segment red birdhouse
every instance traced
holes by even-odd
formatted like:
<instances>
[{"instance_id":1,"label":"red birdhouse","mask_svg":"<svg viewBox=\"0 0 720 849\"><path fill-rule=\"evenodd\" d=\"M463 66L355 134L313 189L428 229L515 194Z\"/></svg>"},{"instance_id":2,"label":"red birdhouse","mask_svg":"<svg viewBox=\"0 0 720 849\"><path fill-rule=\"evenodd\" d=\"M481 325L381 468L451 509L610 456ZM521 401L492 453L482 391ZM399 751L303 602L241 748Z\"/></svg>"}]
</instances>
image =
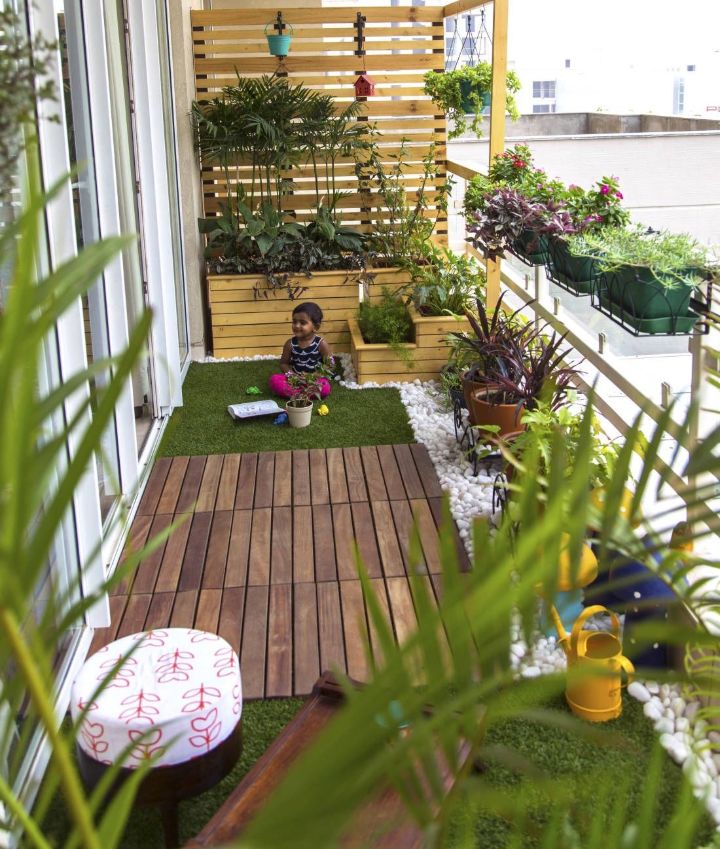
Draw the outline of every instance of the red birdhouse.
<instances>
[{"instance_id":1,"label":"red birdhouse","mask_svg":"<svg viewBox=\"0 0 720 849\"><path fill-rule=\"evenodd\" d=\"M362 73L355 82L354 85L357 97L369 97L374 95L375 91L375 82L370 76L365 73Z\"/></svg>"}]
</instances>

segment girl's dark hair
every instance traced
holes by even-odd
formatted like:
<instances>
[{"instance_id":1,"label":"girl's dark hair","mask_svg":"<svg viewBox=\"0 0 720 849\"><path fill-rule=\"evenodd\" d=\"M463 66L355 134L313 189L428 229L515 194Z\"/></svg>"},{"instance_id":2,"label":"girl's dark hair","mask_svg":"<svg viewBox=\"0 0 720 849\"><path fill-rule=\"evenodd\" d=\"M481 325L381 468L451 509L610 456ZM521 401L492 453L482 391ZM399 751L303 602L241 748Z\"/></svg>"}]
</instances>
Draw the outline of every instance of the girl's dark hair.
<instances>
[{"instance_id":1,"label":"girl's dark hair","mask_svg":"<svg viewBox=\"0 0 720 849\"><path fill-rule=\"evenodd\" d=\"M295 307L292 314L295 315L303 311L317 328L321 325L323 318L323 313L320 307L315 302L306 302Z\"/></svg>"}]
</instances>

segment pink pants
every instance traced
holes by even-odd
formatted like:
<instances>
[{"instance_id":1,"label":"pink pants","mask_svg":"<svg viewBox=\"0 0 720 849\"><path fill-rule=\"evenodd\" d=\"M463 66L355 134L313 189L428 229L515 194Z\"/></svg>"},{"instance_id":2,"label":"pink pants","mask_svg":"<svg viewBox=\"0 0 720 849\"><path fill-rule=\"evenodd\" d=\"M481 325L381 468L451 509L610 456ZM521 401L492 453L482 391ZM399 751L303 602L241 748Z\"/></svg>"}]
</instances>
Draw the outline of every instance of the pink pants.
<instances>
[{"instance_id":1,"label":"pink pants","mask_svg":"<svg viewBox=\"0 0 720 849\"><path fill-rule=\"evenodd\" d=\"M291 398L295 392L290 386L284 373L270 375L269 384L270 391L274 394L287 399ZM320 387L321 398L325 398L330 394L331 388L329 381L325 378L320 377L318 380Z\"/></svg>"}]
</instances>

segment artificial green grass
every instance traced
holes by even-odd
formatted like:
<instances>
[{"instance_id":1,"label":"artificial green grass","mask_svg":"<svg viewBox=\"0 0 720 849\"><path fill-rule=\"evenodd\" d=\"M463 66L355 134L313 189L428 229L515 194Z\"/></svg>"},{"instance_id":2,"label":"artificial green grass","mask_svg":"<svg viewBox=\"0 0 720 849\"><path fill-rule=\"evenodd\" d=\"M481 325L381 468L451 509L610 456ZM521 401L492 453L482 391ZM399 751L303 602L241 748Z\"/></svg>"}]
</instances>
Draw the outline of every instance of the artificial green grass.
<instances>
[{"instance_id":1,"label":"artificial green grass","mask_svg":"<svg viewBox=\"0 0 720 849\"><path fill-rule=\"evenodd\" d=\"M231 363L191 364L183 386L184 405L173 412L159 451L164 456L201 455L314 448L344 447L383 444L401 444L415 441L404 406L396 389L349 390L334 382L330 396L325 402L330 414L322 417L314 413L310 426L300 429L274 425L272 416L235 422L227 412L227 405L272 397L268 390L268 377L279 370L276 360ZM257 386L263 393L257 396L245 394L249 386Z\"/></svg>"},{"instance_id":2,"label":"artificial green grass","mask_svg":"<svg viewBox=\"0 0 720 849\"><path fill-rule=\"evenodd\" d=\"M617 787L627 781L627 809L630 814L637 808L657 738L639 703L625 697L623 714L618 720L591 726L592 739L554 727L521 719L508 720L491 726L486 745L506 748L525 758L548 778L566 778L579 802L578 818L591 813L598 804L598 788L608 779ZM181 844L200 832L241 779L299 709L304 701L294 698L245 703L243 710L243 753L236 768L216 787L180 805ZM509 849L518 845L512 842L510 821L496 815L490 815L468 801L453 818L448 848L471 845L481 849ZM531 805L530 826L541 830L548 820L550 799L521 774L502 763L486 759L487 769L483 776L493 788L507 791ZM135 808L132 813L121 846L125 849L164 849L159 812L154 809ZM655 826L658 835L667 823L684 780L682 770L663 754L661 777L656 799ZM46 820L45 835L56 840L67 833L67 820L62 802L57 798ZM714 833L714 825L708 814L703 814L697 836L697 846L709 843ZM545 706L566 716L567 710L563 698L559 697ZM522 842L523 849L534 849L542 843L531 834ZM468 831L476 836L473 843L464 843L464 836Z\"/></svg>"}]
</instances>

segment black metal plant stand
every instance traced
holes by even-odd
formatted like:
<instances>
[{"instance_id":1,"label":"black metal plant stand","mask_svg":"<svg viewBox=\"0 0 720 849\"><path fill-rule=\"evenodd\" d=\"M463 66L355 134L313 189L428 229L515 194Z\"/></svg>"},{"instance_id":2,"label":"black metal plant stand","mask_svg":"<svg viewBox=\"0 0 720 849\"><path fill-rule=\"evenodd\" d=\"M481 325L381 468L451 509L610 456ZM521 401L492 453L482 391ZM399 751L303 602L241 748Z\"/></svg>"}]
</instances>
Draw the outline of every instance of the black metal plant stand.
<instances>
[{"instance_id":1,"label":"black metal plant stand","mask_svg":"<svg viewBox=\"0 0 720 849\"><path fill-rule=\"evenodd\" d=\"M476 428L470 421L464 400L456 395L453 399L453 417L455 436L456 440L472 466L473 475L476 477L482 467L488 475L494 462L502 459L501 453L497 451L479 456L477 449L483 444L478 441Z\"/></svg>"}]
</instances>

